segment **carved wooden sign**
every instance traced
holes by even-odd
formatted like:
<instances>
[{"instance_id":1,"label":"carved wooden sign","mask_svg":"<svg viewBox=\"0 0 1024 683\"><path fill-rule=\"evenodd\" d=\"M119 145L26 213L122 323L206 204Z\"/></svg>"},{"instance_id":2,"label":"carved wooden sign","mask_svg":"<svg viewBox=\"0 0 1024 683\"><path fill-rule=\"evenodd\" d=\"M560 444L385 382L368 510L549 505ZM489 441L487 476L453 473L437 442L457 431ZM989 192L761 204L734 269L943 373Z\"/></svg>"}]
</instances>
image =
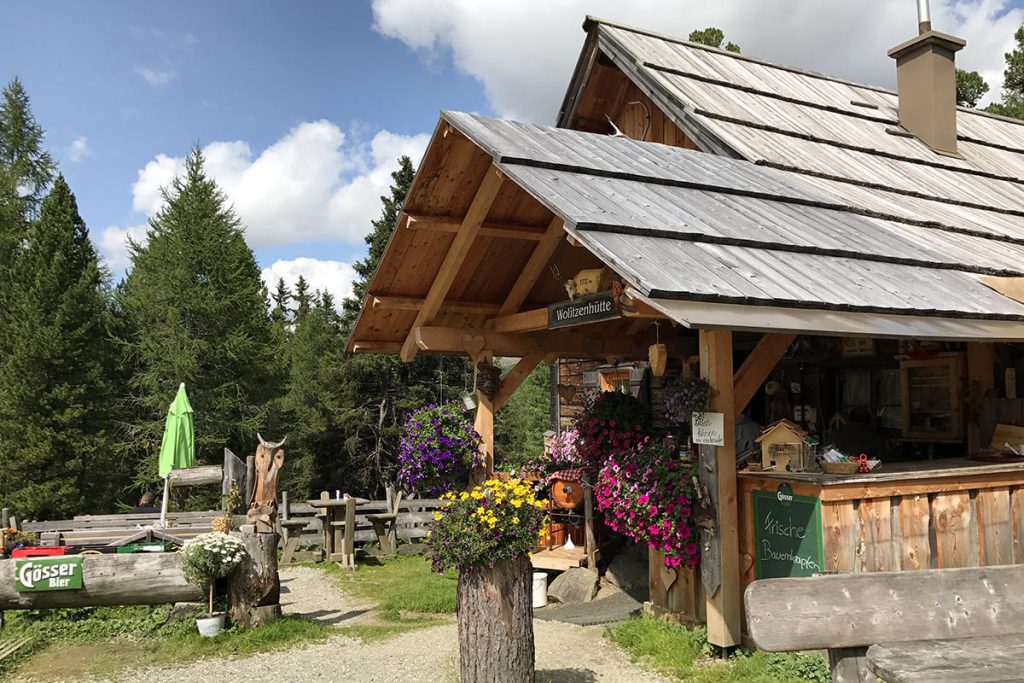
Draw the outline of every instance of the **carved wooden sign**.
<instances>
[{"instance_id":1,"label":"carved wooden sign","mask_svg":"<svg viewBox=\"0 0 1024 683\"><path fill-rule=\"evenodd\" d=\"M275 443L265 441L261 435L257 434L261 444L256 449L255 464L256 479L247 513L249 523L254 524L258 533L269 533L274 531L278 508L277 487L280 473L284 460L283 446L285 439Z\"/></svg>"},{"instance_id":2,"label":"carved wooden sign","mask_svg":"<svg viewBox=\"0 0 1024 683\"><path fill-rule=\"evenodd\" d=\"M612 292L608 291L575 298L574 300L555 303L548 306L548 328L551 329L618 318L622 315L620 310L616 303Z\"/></svg>"}]
</instances>

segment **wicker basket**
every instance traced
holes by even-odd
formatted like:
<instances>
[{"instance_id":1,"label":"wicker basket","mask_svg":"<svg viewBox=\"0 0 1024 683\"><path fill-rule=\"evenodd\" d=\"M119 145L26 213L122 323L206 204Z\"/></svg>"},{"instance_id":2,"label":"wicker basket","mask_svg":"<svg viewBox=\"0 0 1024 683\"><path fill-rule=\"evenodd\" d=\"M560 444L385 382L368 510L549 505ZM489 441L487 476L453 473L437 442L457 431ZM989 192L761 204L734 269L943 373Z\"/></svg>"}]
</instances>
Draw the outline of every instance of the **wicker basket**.
<instances>
[{"instance_id":1,"label":"wicker basket","mask_svg":"<svg viewBox=\"0 0 1024 683\"><path fill-rule=\"evenodd\" d=\"M853 474L858 472L860 463L856 461L834 462L820 461L820 465L826 474Z\"/></svg>"},{"instance_id":2,"label":"wicker basket","mask_svg":"<svg viewBox=\"0 0 1024 683\"><path fill-rule=\"evenodd\" d=\"M211 527L213 531L227 533L231 531L231 524L232 520L230 518L221 516L222 517L216 517L211 520Z\"/></svg>"}]
</instances>

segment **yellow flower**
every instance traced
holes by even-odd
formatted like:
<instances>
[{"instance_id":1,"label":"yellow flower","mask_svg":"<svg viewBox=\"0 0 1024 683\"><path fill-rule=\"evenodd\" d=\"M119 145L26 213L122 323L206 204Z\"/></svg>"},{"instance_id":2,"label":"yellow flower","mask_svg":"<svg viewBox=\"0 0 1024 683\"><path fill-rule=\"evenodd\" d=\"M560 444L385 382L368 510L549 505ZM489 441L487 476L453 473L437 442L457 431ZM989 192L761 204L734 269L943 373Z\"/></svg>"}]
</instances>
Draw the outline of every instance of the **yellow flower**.
<instances>
[{"instance_id":1,"label":"yellow flower","mask_svg":"<svg viewBox=\"0 0 1024 683\"><path fill-rule=\"evenodd\" d=\"M482 516L486 514L486 509L482 506L477 508L476 513Z\"/></svg>"},{"instance_id":2,"label":"yellow flower","mask_svg":"<svg viewBox=\"0 0 1024 683\"><path fill-rule=\"evenodd\" d=\"M518 498L514 498L511 502L512 506L518 509L522 506L523 502L522 500Z\"/></svg>"},{"instance_id":3,"label":"yellow flower","mask_svg":"<svg viewBox=\"0 0 1024 683\"><path fill-rule=\"evenodd\" d=\"M439 512L435 512L433 516L434 520L439 522L442 518L442 514Z\"/></svg>"},{"instance_id":4,"label":"yellow flower","mask_svg":"<svg viewBox=\"0 0 1024 683\"><path fill-rule=\"evenodd\" d=\"M464 501L468 499L469 495L467 492L462 492L460 495L460 501Z\"/></svg>"},{"instance_id":5,"label":"yellow flower","mask_svg":"<svg viewBox=\"0 0 1024 683\"><path fill-rule=\"evenodd\" d=\"M520 520L518 516L514 516L512 519L513 524L517 524L517 526L520 522Z\"/></svg>"}]
</instances>

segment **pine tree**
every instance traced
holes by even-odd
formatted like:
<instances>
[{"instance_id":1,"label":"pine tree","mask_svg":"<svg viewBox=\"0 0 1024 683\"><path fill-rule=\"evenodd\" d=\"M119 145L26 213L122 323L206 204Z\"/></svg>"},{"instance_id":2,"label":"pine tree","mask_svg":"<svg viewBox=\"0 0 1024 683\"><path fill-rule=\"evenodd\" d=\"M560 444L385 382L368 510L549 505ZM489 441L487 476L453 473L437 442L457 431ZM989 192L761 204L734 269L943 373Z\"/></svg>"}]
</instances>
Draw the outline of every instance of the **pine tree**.
<instances>
[{"instance_id":1,"label":"pine tree","mask_svg":"<svg viewBox=\"0 0 1024 683\"><path fill-rule=\"evenodd\" d=\"M110 512L119 481L117 474L123 471L111 458L112 365L116 351L109 336L106 280L75 199L63 177L58 177L41 207L39 220L32 224L26 245L14 265L8 323L9 353L0 364L0 443L5 444L4 464L0 471L0 505L14 509L23 518L65 518L83 511Z\"/></svg>"},{"instance_id":2,"label":"pine tree","mask_svg":"<svg viewBox=\"0 0 1024 683\"><path fill-rule=\"evenodd\" d=\"M338 469L338 457L343 448L343 439L338 426L338 415L342 412L340 378L344 343L330 296L318 292L308 300L310 304L302 317L297 317L289 345L289 389L283 401L283 407L289 418L289 469L283 476L283 488L300 497L312 495L316 489L323 489L338 480L330 474Z\"/></svg>"},{"instance_id":3,"label":"pine tree","mask_svg":"<svg viewBox=\"0 0 1024 683\"><path fill-rule=\"evenodd\" d=\"M1005 53L1006 67L1004 71L1004 78L1001 102L989 105L985 110L993 113L1019 119L1024 119L1024 25L1015 32L1014 37L1017 42L1016 46L1011 52Z\"/></svg>"},{"instance_id":4,"label":"pine tree","mask_svg":"<svg viewBox=\"0 0 1024 683\"><path fill-rule=\"evenodd\" d=\"M245 242L242 227L216 183L205 175L202 152L195 148L187 159L184 176L176 178L164 194L165 206L150 220L147 245L130 244L132 267L118 298L127 333L123 341L126 363L131 369L130 390L137 409L134 426L123 445L139 463L142 480L154 476L166 411L180 381L185 382L195 414L197 458L218 462L224 446L239 454L252 452L258 429L268 438L277 438L282 425L272 418L272 397L283 390L278 384L276 356L283 352L273 332L266 293L254 255Z\"/></svg>"},{"instance_id":5,"label":"pine tree","mask_svg":"<svg viewBox=\"0 0 1024 683\"><path fill-rule=\"evenodd\" d=\"M304 276L300 275L296 281L294 297L295 307L294 318L296 322L302 319L308 313L313 302L309 286Z\"/></svg>"},{"instance_id":6,"label":"pine tree","mask_svg":"<svg viewBox=\"0 0 1024 683\"><path fill-rule=\"evenodd\" d=\"M275 291L271 296L271 301L273 305L272 316L275 325L285 326L289 320L290 313L289 304L292 299L292 295L283 278L279 278L276 284Z\"/></svg>"},{"instance_id":7,"label":"pine tree","mask_svg":"<svg viewBox=\"0 0 1024 683\"><path fill-rule=\"evenodd\" d=\"M702 30L694 30L689 34L688 39L691 42L701 44L739 54L741 50L738 45L730 41L723 46L725 38L722 30L716 27L709 27Z\"/></svg>"},{"instance_id":8,"label":"pine tree","mask_svg":"<svg viewBox=\"0 0 1024 683\"><path fill-rule=\"evenodd\" d=\"M495 453L501 465L521 466L529 460L538 458L543 451L543 433L552 428L550 384L550 365L541 364L530 373L495 417Z\"/></svg>"},{"instance_id":9,"label":"pine tree","mask_svg":"<svg viewBox=\"0 0 1024 683\"><path fill-rule=\"evenodd\" d=\"M350 334L366 295L369 284L395 228L403 203L412 183L415 173L411 159L407 156L402 156L399 160L399 168L391 174L393 182L388 195L380 198L383 206L381 217L371 222L374 229L364 238L369 248L367 257L352 266L359 277L353 284L353 294L343 301L343 325L346 335Z\"/></svg>"},{"instance_id":10,"label":"pine tree","mask_svg":"<svg viewBox=\"0 0 1024 683\"><path fill-rule=\"evenodd\" d=\"M956 69L956 99L959 106L974 108L978 102L989 90L989 86L977 71L968 71L961 69Z\"/></svg>"}]
</instances>

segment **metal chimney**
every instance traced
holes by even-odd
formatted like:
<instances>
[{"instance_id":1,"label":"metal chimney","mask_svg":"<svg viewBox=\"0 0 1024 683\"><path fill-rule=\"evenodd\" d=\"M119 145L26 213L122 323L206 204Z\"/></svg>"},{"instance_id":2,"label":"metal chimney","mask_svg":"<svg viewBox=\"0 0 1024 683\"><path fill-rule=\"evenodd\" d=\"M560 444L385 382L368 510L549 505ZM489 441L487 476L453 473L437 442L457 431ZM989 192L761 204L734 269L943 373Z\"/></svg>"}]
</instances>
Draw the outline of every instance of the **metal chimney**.
<instances>
[{"instance_id":1,"label":"metal chimney","mask_svg":"<svg viewBox=\"0 0 1024 683\"><path fill-rule=\"evenodd\" d=\"M931 30L929 0L917 0L919 27L918 36L888 51L888 55L897 61L898 116L902 127L940 154L957 155L957 115L955 53L966 45L965 40Z\"/></svg>"},{"instance_id":2,"label":"metal chimney","mask_svg":"<svg viewBox=\"0 0 1024 683\"><path fill-rule=\"evenodd\" d=\"M923 34L931 30L931 21L929 0L917 0L917 6L919 25L919 34Z\"/></svg>"}]
</instances>

